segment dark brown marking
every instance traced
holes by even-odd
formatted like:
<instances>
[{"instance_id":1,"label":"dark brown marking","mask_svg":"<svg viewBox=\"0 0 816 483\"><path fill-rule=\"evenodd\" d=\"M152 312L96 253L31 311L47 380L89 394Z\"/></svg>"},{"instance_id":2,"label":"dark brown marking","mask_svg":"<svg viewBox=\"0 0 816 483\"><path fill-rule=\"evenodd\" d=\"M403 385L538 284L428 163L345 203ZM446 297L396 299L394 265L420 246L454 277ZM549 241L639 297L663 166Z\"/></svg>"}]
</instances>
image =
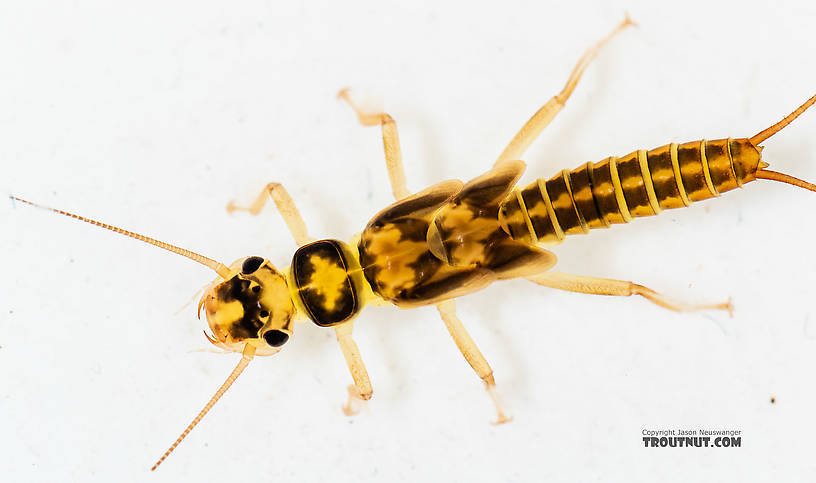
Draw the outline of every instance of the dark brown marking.
<instances>
[{"instance_id":1,"label":"dark brown marking","mask_svg":"<svg viewBox=\"0 0 816 483\"><path fill-rule=\"evenodd\" d=\"M295 285L308 316L314 323L320 326L329 326L337 324L349 319L358 313L360 309L357 290L348 274L348 262L337 240L321 240L300 247L294 254L292 262L292 272ZM316 270L341 270L346 273L344 279L328 280ZM326 266L315 266L313 257L324 262Z\"/></svg>"},{"instance_id":2,"label":"dark brown marking","mask_svg":"<svg viewBox=\"0 0 816 483\"><path fill-rule=\"evenodd\" d=\"M581 217L577 210L568 185L568 180L563 172L551 178L546 183L547 194L550 198L557 222L565 234L577 234L584 233Z\"/></svg>"},{"instance_id":3,"label":"dark brown marking","mask_svg":"<svg viewBox=\"0 0 816 483\"><path fill-rule=\"evenodd\" d=\"M655 213L651 206L642 171L638 157L638 150L620 158L617 162L617 168L626 204L630 212L633 217L641 217L654 215Z\"/></svg>"},{"instance_id":4,"label":"dark brown marking","mask_svg":"<svg viewBox=\"0 0 816 483\"><path fill-rule=\"evenodd\" d=\"M409 288L402 289L391 301L397 305L408 307L419 305L424 305L449 298L453 294L465 287L472 285L474 281L488 278L490 273L488 269L447 267L442 270L438 270L435 277ZM479 285L473 289L482 289L487 283Z\"/></svg>"},{"instance_id":5,"label":"dark brown marking","mask_svg":"<svg viewBox=\"0 0 816 483\"><path fill-rule=\"evenodd\" d=\"M701 154L701 141L691 142L680 144L677 149L682 182L690 201L698 201L710 198L714 196L710 191L707 185L703 168Z\"/></svg>"},{"instance_id":6,"label":"dark brown marking","mask_svg":"<svg viewBox=\"0 0 816 483\"><path fill-rule=\"evenodd\" d=\"M667 144L645 152L645 164L641 163L638 150L620 158L611 157L596 163L587 163L569 172L564 171L546 181L542 178L517 192L522 200L510 196L498 207L503 230L514 240L530 244L562 241L557 232L559 228L566 234L585 233L581 221L589 228L606 228L612 224L625 223L629 216L637 217L655 215L654 200L661 209L682 208L690 202L704 200L756 179L761 157L760 148L751 143L748 138L707 141L699 140L677 145ZM677 149L676 168L672 158L672 146ZM535 235L531 238L527 224L528 220ZM616 171L620 185L616 186L613 175ZM649 180L655 199L650 199ZM547 210L546 200L550 201L551 211ZM630 214L623 218L627 208Z\"/></svg>"},{"instance_id":7,"label":"dark brown marking","mask_svg":"<svg viewBox=\"0 0 816 483\"><path fill-rule=\"evenodd\" d=\"M595 199L592 193L592 182L591 177L592 163L586 163L586 164L574 170L570 174L570 180L574 202L577 210L586 222L589 228L606 228L608 226L600 215Z\"/></svg>"},{"instance_id":8,"label":"dark brown marking","mask_svg":"<svg viewBox=\"0 0 816 483\"><path fill-rule=\"evenodd\" d=\"M546 208L546 204L537 181L521 190L521 196L523 201L534 232L539 240L543 240L550 237L556 237L556 232L553 223Z\"/></svg>"},{"instance_id":9,"label":"dark brown marking","mask_svg":"<svg viewBox=\"0 0 816 483\"><path fill-rule=\"evenodd\" d=\"M651 150L647 151L647 161L654 190L660 207L664 209L680 208L685 206L676 178L671 157L671 145L667 144Z\"/></svg>"},{"instance_id":10,"label":"dark brown marking","mask_svg":"<svg viewBox=\"0 0 816 483\"><path fill-rule=\"evenodd\" d=\"M486 267L495 273L501 278L513 278L531 275L542 272L551 267L555 262L555 256L550 252L528 244L497 235L491 245Z\"/></svg>"},{"instance_id":11,"label":"dark brown marking","mask_svg":"<svg viewBox=\"0 0 816 483\"><path fill-rule=\"evenodd\" d=\"M757 148L747 139L729 139L729 149L735 174L739 185L749 182L755 179L755 174L761 157Z\"/></svg>"},{"instance_id":12,"label":"dark brown marking","mask_svg":"<svg viewBox=\"0 0 816 483\"><path fill-rule=\"evenodd\" d=\"M273 308L262 307L260 303L260 285L253 284L251 280L245 279L238 276L234 277L220 284L215 291L216 299L222 303L239 302L244 310L240 319L232 321L231 325L226 329L231 338L235 340L240 340L258 337L258 332L264 324L261 313L265 312L267 317ZM253 269L253 273L261 269L271 270L268 266Z\"/></svg>"},{"instance_id":13,"label":"dark brown marking","mask_svg":"<svg viewBox=\"0 0 816 483\"><path fill-rule=\"evenodd\" d=\"M454 196L464 186L458 179L437 184L417 194L396 202L375 215L363 231L357 247L364 277L370 285L372 290L387 300L396 301L402 291L413 286L432 276L442 263L428 250L426 238L431 216L439 207ZM417 271L415 265L418 261L423 269Z\"/></svg>"},{"instance_id":14,"label":"dark brown marking","mask_svg":"<svg viewBox=\"0 0 816 483\"><path fill-rule=\"evenodd\" d=\"M525 164L520 161L510 161L504 163L468 182L455 197L455 201L462 202L475 206L495 208L509 193L525 169Z\"/></svg>"},{"instance_id":15,"label":"dark brown marking","mask_svg":"<svg viewBox=\"0 0 816 483\"><path fill-rule=\"evenodd\" d=\"M706 141L705 152L711 178L714 185L718 192L722 193L739 187L729 153L728 139Z\"/></svg>"},{"instance_id":16,"label":"dark brown marking","mask_svg":"<svg viewBox=\"0 0 816 483\"><path fill-rule=\"evenodd\" d=\"M593 175L593 193L600 215L608 224L625 223L616 198L614 185L612 181L610 166L612 159L608 158L595 164L592 171Z\"/></svg>"},{"instance_id":17,"label":"dark brown marking","mask_svg":"<svg viewBox=\"0 0 816 483\"><path fill-rule=\"evenodd\" d=\"M375 216L373 220L379 220L383 221L394 220L406 216L421 217L433 211L439 206L452 197L462 189L463 185L461 181L455 180L448 180L432 186L423 191L410 196L387 207Z\"/></svg>"},{"instance_id":18,"label":"dark brown marking","mask_svg":"<svg viewBox=\"0 0 816 483\"><path fill-rule=\"evenodd\" d=\"M438 204L440 198L412 199L407 208L398 206L400 202L374 217L363 232L358 247L364 276L376 293L395 304L404 307L421 306L456 297L481 289L506 273L524 268L542 270L552 264L554 256L548 252L511 239L500 225L499 204L505 202L504 214L511 215L510 226L526 221L524 208L515 196L509 194L524 166L520 161L503 164L467 183L459 193ZM430 250L429 240L440 254L435 255ZM423 202L438 203L432 208Z\"/></svg>"},{"instance_id":19,"label":"dark brown marking","mask_svg":"<svg viewBox=\"0 0 816 483\"><path fill-rule=\"evenodd\" d=\"M501 219L507 228L507 230L511 237L518 240L525 239L529 241L530 236L528 227L525 220L525 216L517 196L511 196L501 205Z\"/></svg>"}]
</instances>

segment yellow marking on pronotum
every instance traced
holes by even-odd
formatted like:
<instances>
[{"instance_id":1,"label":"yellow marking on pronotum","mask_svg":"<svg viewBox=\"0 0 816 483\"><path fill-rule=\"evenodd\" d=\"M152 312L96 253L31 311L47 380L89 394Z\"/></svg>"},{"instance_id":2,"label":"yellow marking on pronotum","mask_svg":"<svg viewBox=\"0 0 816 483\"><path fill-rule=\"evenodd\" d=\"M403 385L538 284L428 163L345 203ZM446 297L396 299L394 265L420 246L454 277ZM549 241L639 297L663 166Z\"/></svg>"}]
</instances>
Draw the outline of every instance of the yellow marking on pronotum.
<instances>
[{"instance_id":1,"label":"yellow marking on pronotum","mask_svg":"<svg viewBox=\"0 0 816 483\"><path fill-rule=\"evenodd\" d=\"M318 255L313 255L308 258L314 270L310 280L310 287L324 297L325 309L330 311L335 309L336 304L342 295L342 287L347 278L347 272L332 261L325 259Z\"/></svg>"}]
</instances>

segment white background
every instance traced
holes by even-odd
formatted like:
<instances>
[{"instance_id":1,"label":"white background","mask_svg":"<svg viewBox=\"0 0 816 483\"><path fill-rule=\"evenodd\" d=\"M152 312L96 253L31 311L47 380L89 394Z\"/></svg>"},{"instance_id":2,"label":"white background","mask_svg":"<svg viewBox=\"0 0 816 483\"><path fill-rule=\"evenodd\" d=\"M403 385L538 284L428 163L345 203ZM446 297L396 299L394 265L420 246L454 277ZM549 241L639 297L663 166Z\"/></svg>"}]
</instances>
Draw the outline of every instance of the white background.
<instances>
[{"instance_id":1,"label":"white background","mask_svg":"<svg viewBox=\"0 0 816 483\"><path fill-rule=\"evenodd\" d=\"M214 274L194 262L65 218L10 202L0 203L2 278L0 293L0 466L3 481L347 481L736 480L813 480L816 332L813 290L815 194L762 180L722 198L568 241L555 249L561 271L636 280L688 302L717 301L733 295L737 313L674 314L639 299L617 299L557 292L520 281L502 283L458 301L459 315L489 360L514 422L496 427L490 401L432 309L371 308L359 318L355 334L376 391L365 413L349 419L339 411L351 379L331 332L304 323L279 355L255 360L228 394L155 475L147 471L233 368L238 356L189 351L208 347L193 306L173 315ZM5 2L0 9L0 191L83 214L191 249L226 263L246 255L264 255L283 268L296 247L273 208L256 218L226 215L227 200L250 201L267 181L282 181L296 200L313 236L348 239L391 200L378 128L363 128L335 93L347 85L372 108L383 107L398 121L410 189L417 190L446 178L468 179L484 172L527 117L559 90L579 55L629 13L641 26L621 33L593 63L566 108L525 157L529 167L523 182L606 157L676 141L750 136L781 118L816 91L816 6L811 2L684 2L682 7L652 1L451 3L427 5L343 1L319 3L207 2ZM816 111L766 142L765 158L775 169L816 180ZM645 449L641 440L642 428L742 429L741 449Z\"/></svg>"}]
</instances>

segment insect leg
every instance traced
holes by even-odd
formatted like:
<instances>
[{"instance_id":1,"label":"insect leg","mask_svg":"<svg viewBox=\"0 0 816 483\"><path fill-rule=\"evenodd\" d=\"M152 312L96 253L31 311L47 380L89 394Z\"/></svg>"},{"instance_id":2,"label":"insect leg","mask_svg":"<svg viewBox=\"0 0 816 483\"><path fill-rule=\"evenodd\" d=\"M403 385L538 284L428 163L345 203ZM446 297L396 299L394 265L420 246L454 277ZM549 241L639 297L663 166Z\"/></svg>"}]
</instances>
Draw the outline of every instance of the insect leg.
<instances>
[{"instance_id":1,"label":"insect leg","mask_svg":"<svg viewBox=\"0 0 816 483\"><path fill-rule=\"evenodd\" d=\"M495 381L492 369L455 313L455 301L447 300L436 305L441 317L454 341L466 360L484 382L487 390L496 407L497 417L495 424L505 423L513 419L504 414L499 398L495 390Z\"/></svg>"},{"instance_id":2,"label":"insect leg","mask_svg":"<svg viewBox=\"0 0 816 483\"><path fill-rule=\"evenodd\" d=\"M355 384L349 387L349 400L343 408L344 413L349 416L359 413L359 409L355 408L357 402L365 401L371 398L373 393L373 389L366 369L357 346L351 336L353 325L351 322L335 326L335 330L337 338Z\"/></svg>"},{"instance_id":3,"label":"insect leg","mask_svg":"<svg viewBox=\"0 0 816 483\"><path fill-rule=\"evenodd\" d=\"M365 126L373 126L378 124L381 126L386 163L393 193L396 199L400 200L408 197L410 193L407 189L397 127L392 117L386 113L367 114L354 104L348 94L348 89L343 89L338 93L338 97L346 101L355 111L361 124ZM455 313L455 303L451 299L436 305L442 319L457 346L471 366L485 383L488 392L496 407L498 416L496 424L500 424L511 420L503 412L495 387L495 381L492 370L487 362ZM355 396L353 387L350 387L350 404ZM351 410L350 405L343 409L348 415ZM349 366L354 371L350 361ZM362 368L361 359L359 363Z\"/></svg>"},{"instance_id":4,"label":"insect leg","mask_svg":"<svg viewBox=\"0 0 816 483\"><path fill-rule=\"evenodd\" d=\"M502 162L519 159L532 143L561 110L577 85L587 67L596 56L602 47L616 34L628 26L636 25L627 14L626 18L611 32L584 53L575 66L562 90L541 107L523 126L500 155L494 166Z\"/></svg>"},{"instance_id":5,"label":"insect leg","mask_svg":"<svg viewBox=\"0 0 816 483\"><path fill-rule=\"evenodd\" d=\"M234 201L230 201L227 206L227 210L230 214L235 211L247 211L253 215L258 215L270 197L274 201L290 232L298 245L303 245L311 241L307 231L306 225L293 200L284 187L279 183L272 182L268 184L252 204L247 207L243 207L235 205Z\"/></svg>"},{"instance_id":6,"label":"insect leg","mask_svg":"<svg viewBox=\"0 0 816 483\"><path fill-rule=\"evenodd\" d=\"M387 169L395 199L399 200L406 197L410 194L407 188L398 133L396 123L390 115L382 112L373 114L365 112L353 103L348 93L349 89L345 88L338 93L338 97L347 102L356 113L360 123L364 126L374 126L379 124L381 128Z\"/></svg>"},{"instance_id":7,"label":"insect leg","mask_svg":"<svg viewBox=\"0 0 816 483\"><path fill-rule=\"evenodd\" d=\"M582 293L600 295L623 296L639 295L660 306L673 311L682 312L705 310L726 310L732 315L733 307L730 299L722 303L694 305L676 301L644 286L632 282L556 272L547 272L526 278L539 285L562 290Z\"/></svg>"}]
</instances>

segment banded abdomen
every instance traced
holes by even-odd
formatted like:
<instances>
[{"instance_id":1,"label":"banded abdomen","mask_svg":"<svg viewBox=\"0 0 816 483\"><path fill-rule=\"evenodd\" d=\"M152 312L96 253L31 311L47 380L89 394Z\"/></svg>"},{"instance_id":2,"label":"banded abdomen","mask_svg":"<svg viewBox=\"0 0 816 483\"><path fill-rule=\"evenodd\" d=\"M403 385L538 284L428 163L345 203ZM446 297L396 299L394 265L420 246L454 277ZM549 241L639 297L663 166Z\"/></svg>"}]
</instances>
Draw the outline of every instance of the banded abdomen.
<instances>
[{"instance_id":1,"label":"banded abdomen","mask_svg":"<svg viewBox=\"0 0 816 483\"><path fill-rule=\"evenodd\" d=\"M709 141L703 140L679 144L673 143L650 150L637 150L621 158L611 157L596 163L590 162L571 171L565 170L548 180L542 178L520 190L515 190L501 205L499 216L502 227L512 238L529 243L550 244L560 243L566 235L585 233L594 228L608 228L611 224L626 223L634 218L655 215L666 209L688 206L693 202L715 197L755 179L755 174L760 165L760 149L748 139L729 139Z\"/></svg>"}]
</instances>

